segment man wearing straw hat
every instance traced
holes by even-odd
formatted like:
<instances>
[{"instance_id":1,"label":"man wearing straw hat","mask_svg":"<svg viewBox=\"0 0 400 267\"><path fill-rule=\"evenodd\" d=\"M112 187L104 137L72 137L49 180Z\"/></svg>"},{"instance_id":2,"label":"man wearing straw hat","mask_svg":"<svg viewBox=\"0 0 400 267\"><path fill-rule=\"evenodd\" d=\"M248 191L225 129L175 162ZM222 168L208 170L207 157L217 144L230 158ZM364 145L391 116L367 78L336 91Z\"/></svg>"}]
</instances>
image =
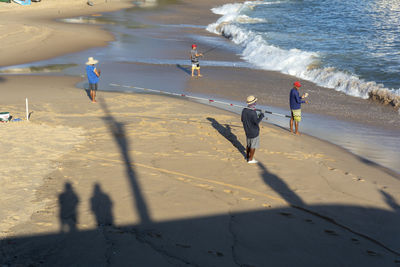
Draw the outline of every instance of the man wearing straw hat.
<instances>
[{"instance_id":1,"label":"man wearing straw hat","mask_svg":"<svg viewBox=\"0 0 400 267\"><path fill-rule=\"evenodd\" d=\"M100 74L100 70L96 70L98 69L94 65L98 63L98 60L96 60L92 57L89 57L87 62L86 63L86 69L89 86L90 94L92 102L96 102L95 98L96 96L96 92L98 88L98 83Z\"/></svg>"},{"instance_id":2,"label":"man wearing straw hat","mask_svg":"<svg viewBox=\"0 0 400 267\"><path fill-rule=\"evenodd\" d=\"M259 124L262 120L265 114L261 113L258 117L255 109L256 103L258 99L255 96L251 95L247 97L247 107L242 110L241 119L245 131L246 137L246 159L248 163L253 164L258 162L254 158L256 148L259 148L259 130L260 132Z\"/></svg>"}]
</instances>

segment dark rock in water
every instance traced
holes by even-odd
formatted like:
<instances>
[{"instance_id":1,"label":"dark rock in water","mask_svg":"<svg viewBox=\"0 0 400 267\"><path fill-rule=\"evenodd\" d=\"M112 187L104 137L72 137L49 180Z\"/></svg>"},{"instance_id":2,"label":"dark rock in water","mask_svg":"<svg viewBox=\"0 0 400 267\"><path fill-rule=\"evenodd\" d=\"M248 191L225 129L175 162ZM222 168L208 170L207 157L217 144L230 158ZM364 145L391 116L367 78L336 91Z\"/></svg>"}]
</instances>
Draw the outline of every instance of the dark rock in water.
<instances>
[{"instance_id":1,"label":"dark rock in water","mask_svg":"<svg viewBox=\"0 0 400 267\"><path fill-rule=\"evenodd\" d=\"M91 1L87 1L87 3L89 6L93 6L95 4Z\"/></svg>"},{"instance_id":2,"label":"dark rock in water","mask_svg":"<svg viewBox=\"0 0 400 267\"><path fill-rule=\"evenodd\" d=\"M31 2L41 2L41 0L31 0Z\"/></svg>"}]
</instances>

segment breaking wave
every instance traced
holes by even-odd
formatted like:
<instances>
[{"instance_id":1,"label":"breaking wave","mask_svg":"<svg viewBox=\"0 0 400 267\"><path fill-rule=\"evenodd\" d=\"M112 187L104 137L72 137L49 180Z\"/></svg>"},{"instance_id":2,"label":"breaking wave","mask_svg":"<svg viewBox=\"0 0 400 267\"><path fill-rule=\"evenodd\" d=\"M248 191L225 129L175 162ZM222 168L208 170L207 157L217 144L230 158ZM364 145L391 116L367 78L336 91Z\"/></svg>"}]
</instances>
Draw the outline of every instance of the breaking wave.
<instances>
[{"instance_id":1,"label":"breaking wave","mask_svg":"<svg viewBox=\"0 0 400 267\"><path fill-rule=\"evenodd\" d=\"M286 50L268 43L263 36L240 26L245 23L249 23L252 19L242 13L252 9L257 5L261 5L275 4L280 2L268 2L251 1L242 3L227 4L220 7L213 8L212 12L216 14L222 15L217 22L208 25L207 31L224 36L243 48L242 55L243 59L260 68L267 70L277 71L316 83L317 85L337 90L349 95L366 99L369 98L394 107L400 109L400 90L384 88L384 86L373 81L367 81L360 79L357 75L331 67L322 67L320 61L320 55L316 52L310 52L297 49ZM253 19L254 23L264 22L264 19Z\"/></svg>"}]
</instances>

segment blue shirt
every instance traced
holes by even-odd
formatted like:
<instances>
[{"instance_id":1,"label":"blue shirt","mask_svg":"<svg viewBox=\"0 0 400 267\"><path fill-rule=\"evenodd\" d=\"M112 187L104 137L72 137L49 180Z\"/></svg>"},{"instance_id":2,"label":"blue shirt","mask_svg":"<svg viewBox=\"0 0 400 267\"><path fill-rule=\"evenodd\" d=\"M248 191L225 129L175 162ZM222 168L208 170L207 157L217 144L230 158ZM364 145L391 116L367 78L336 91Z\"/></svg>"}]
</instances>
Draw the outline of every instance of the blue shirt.
<instances>
[{"instance_id":1,"label":"blue shirt","mask_svg":"<svg viewBox=\"0 0 400 267\"><path fill-rule=\"evenodd\" d=\"M301 103L305 103L305 101L300 98L298 90L296 88L292 88L290 92L290 109L292 110L301 109Z\"/></svg>"},{"instance_id":2,"label":"blue shirt","mask_svg":"<svg viewBox=\"0 0 400 267\"><path fill-rule=\"evenodd\" d=\"M262 120L264 116L263 112L258 117L255 110L249 108L245 108L242 110L241 119L245 132L247 138L255 138L260 135L259 134L260 128L259 129L259 124Z\"/></svg>"},{"instance_id":3,"label":"blue shirt","mask_svg":"<svg viewBox=\"0 0 400 267\"><path fill-rule=\"evenodd\" d=\"M99 78L94 71L95 67L94 65L88 65L87 64L86 69L88 80L90 84L94 84L98 83L99 79Z\"/></svg>"}]
</instances>

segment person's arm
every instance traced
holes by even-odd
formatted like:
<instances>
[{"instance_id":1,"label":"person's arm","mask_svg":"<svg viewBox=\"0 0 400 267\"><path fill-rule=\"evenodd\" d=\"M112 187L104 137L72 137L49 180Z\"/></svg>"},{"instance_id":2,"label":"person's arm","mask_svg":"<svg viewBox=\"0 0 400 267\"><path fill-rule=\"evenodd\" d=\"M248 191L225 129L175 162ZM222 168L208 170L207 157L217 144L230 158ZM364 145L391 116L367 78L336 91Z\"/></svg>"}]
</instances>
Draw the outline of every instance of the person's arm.
<instances>
[{"instance_id":1,"label":"person's arm","mask_svg":"<svg viewBox=\"0 0 400 267\"><path fill-rule=\"evenodd\" d=\"M94 72L98 78L100 75L100 70L97 70L97 68L94 68Z\"/></svg>"},{"instance_id":2,"label":"person's arm","mask_svg":"<svg viewBox=\"0 0 400 267\"><path fill-rule=\"evenodd\" d=\"M264 118L264 114L262 113L261 112L259 116L258 117L256 111L254 111L253 113L252 111L251 120L254 125L255 125L259 124L262 120Z\"/></svg>"},{"instance_id":3,"label":"person's arm","mask_svg":"<svg viewBox=\"0 0 400 267\"><path fill-rule=\"evenodd\" d=\"M303 103L305 103L305 101L301 99L298 92L296 92L295 95L295 101L300 104Z\"/></svg>"},{"instance_id":4,"label":"person's arm","mask_svg":"<svg viewBox=\"0 0 400 267\"><path fill-rule=\"evenodd\" d=\"M259 124L262 120L264 118L264 114L265 113L261 112L258 117L257 120L257 124Z\"/></svg>"}]
</instances>

